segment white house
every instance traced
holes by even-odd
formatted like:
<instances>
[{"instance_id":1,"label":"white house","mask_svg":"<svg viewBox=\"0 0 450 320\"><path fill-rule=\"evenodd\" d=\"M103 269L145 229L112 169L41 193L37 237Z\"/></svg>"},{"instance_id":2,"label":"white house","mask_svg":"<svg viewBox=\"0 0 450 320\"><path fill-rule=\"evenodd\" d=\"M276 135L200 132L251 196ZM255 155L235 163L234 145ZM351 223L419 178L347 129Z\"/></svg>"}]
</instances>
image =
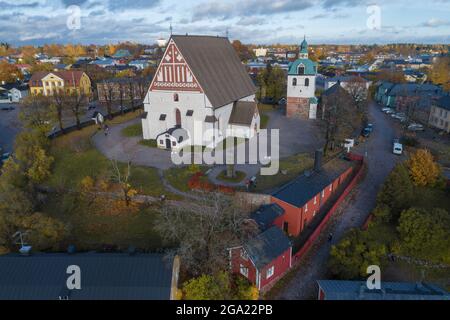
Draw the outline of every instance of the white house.
<instances>
[{"instance_id":1,"label":"white house","mask_svg":"<svg viewBox=\"0 0 450 320\"><path fill-rule=\"evenodd\" d=\"M27 87L19 84L3 84L1 85L0 86L0 103L19 103L22 99L26 97L28 92Z\"/></svg>"},{"instance_id":2,"label":"white house","mask_svg":"<svg viewBox=\"0 0 450 320\"><path fill-rule=\"evenodd\" d=\"M144 101L145 112L142 121L144 139L155 139L159 148L177 149L187 145L215 146L227 137L235 137L250 138L259 132L260 128L259 114L255 100L256 88L227 38L208 36L174 36L170 39Z\"/></svg>"}]
</instances>

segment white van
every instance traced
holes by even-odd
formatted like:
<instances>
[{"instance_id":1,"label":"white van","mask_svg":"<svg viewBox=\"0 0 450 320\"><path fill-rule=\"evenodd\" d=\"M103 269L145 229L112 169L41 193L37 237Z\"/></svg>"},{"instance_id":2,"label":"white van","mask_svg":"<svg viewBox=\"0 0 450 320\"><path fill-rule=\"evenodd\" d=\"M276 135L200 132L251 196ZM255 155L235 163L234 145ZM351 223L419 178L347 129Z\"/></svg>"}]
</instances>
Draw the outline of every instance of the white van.
<instances>
[{"instance_id":1,"label":"white van","mask_svg":"<svg viewBox=\"0 0 450 320\"><path fill-rule=\"evenodd\" d=\"M393 154L400 155L402 155L403 151L403 147L401 143L400 143L398 139L395 139L393 143Z\"/></svg>"}]
</instances>

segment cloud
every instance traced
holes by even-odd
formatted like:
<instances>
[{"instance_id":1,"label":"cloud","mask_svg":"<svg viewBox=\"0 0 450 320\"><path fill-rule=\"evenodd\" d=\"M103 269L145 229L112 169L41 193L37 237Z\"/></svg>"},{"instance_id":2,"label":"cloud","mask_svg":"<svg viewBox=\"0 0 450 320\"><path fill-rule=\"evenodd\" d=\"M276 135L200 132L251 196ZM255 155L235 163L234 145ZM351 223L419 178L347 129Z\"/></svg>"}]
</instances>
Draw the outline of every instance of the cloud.
<instances>
[{"instance_id":1,"label":"cloud","mask_svg":"<svg viewBox=\"0 0 450 320\"><path fill-rule=\"evenodd\" d=\"M264 24L266 23L266 19L259 17L242 17L237 23L237 25L243 26L260 25Z\"/></svg>"},{"instance_id":2,"label":"cloud","mask_svg":"<svg viewBox=\"0 0 450 320\"><path fill-rule=\"evenodd\" d=\"M220 1L212 1L200 4L194 8L193 21L196 21L206 19L220 19L225 20L234 17L239 17L259 15L268 16L274 14L299 11L308 9L314 5L313 0L241 0L238 4L227 1L228 2Z\"/></svg>"},{"instance_id":3,"label":"cloud","mask_svg":"<svg viewBox=\"0 0 450 320\"><path fill-rule=\"evenodd\" d=\"M109 0L109 3L108 8L112 11L124 10L131 9L145 9L155 7L160 4L160 0Z\"/></svg>"},{"instance_id":4,"label":"cloud","mask_svg":"<svg viewBox=\"0 0 450 320\"><path fill-rule=\"evenodd\" d=\"M450 26L450 20L446 20L434 18L433 18L429 20L419 25L419 26L432 28L436 28L444 26Z\"/></svg>"}]
</instances>

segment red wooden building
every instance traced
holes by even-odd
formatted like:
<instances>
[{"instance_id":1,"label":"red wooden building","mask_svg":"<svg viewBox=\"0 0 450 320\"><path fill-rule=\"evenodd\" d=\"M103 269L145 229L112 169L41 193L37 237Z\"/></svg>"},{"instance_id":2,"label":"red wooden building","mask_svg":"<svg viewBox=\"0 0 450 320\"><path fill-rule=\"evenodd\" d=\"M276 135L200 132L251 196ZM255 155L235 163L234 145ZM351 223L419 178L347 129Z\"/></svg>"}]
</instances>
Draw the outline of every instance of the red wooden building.
<instances>
[{"instance_id":1,"label":"red wooden building","mask_svg":"<svg viewBox=\"0 0 450 320\"><path fill-rule=\"evenodd\" d=\"M317 214L323 206L340 188L340 186L346 183L354 170L355 162L348 159L334 159L326 164L322 167L317 167L313 172L305 173L272 194L271 201L277 204L284 210L284 214L276 218L273 223L291 236L298 236Z\"/></svg>"},{"instance_id":2,"label":"red wooden building","mask_svg":"<svg viewBox=\"0 0 450 320\"><path fill-rule=\"evenodd\" d=\"M271 287L285 272L289 270L292 265L292 244L285 234L278 227L274 226L261 233L244 245L230 249L230 266L233 273L240 274L245 277L260 290L263 291Z\"/></svg>"}]
</instances>

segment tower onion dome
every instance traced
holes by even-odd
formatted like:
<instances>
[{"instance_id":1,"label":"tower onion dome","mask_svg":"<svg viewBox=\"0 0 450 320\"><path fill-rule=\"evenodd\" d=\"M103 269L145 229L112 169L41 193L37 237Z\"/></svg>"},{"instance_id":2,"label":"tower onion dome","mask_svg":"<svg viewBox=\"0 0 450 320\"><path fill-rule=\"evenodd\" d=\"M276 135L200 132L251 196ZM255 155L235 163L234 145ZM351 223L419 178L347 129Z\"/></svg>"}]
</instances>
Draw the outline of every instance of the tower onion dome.
<instances>
[{"instance_id":1,"label":"tower onion dome","mask_svg":"<svg viewBox=\"0 0 450 320\"><path fill-rule=\"evenodd\" d=\"M306 37L305 37L300 46L300 53L308 53L308 44L306 40Z\"/></svg>"}]
</instances>

